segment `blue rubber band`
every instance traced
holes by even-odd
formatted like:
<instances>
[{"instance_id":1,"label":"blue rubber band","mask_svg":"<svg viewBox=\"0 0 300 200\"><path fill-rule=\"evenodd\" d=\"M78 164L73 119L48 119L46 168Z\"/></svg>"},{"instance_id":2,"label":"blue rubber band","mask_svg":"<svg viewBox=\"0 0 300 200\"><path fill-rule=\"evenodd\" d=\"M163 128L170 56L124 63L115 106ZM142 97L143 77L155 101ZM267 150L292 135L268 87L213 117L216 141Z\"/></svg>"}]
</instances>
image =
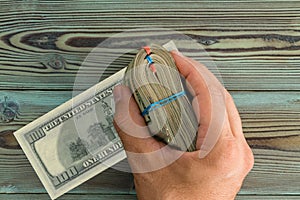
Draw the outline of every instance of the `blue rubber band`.
<instances>
[{"instance_id":1,"label":"blue rubber band","mask_svg":"<svg viewBox=\"0 0 300 200\"><path fill-rule=\"evenodd\" d=\"M154 63L150 55L147 55L146 58L149 64L150 64Z\"/></svg>"},{"instance_id":2,"label":"blue rubber band","mask_svg":"<svg viewBox=\"0 0 300 200\"><path fill-rule=\"evenodd\" d=\"M184 91L177 93L168 97L153 103L146 107L142 113L142 116L144 116L148 114L152 111L165 105L173 101L186 94L186 92Z\"/></svg>"}]
</instances>

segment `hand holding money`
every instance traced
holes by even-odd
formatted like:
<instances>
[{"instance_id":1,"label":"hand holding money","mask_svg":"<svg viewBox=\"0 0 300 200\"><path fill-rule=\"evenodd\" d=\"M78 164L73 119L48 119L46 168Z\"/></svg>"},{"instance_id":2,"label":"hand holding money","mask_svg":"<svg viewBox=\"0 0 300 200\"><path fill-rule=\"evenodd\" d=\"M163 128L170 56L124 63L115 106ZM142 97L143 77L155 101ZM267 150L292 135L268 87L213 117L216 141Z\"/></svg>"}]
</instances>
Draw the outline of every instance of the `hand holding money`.
<instances>
[{"instance_id":1,"label":"hand holding money","mask_svg":"<svg viewBox=\"0 0 300 200\"><path fill-rule=\"evenodd\" d=\"M253 164L252 154L243 136L239 116L230 95L225 91L226 103L223 98L216 107L210 104L210 100L217 96L223 96L225 89L209 71L202 65L190 59L173 53L173 60L169 53L158 48L158 54L154 48L152 53L146 52L146 57L140 56L129 65L135 73L139 62L148 72L135 82L126 82L137 89L136 100L139 94L141 98L138 107L129 88L122 85L116 87L114 91L114 97L116 104L116 112L114 116L112 96L113 88L122 82L126 68L106 79L27 125L14 133L20 145L44 186L52 199L56 198L124 159L127 154L130 165L135 177L138 196L143 198L156 199L166 195L175 195L179 190L183 195L187 192L192 196L196 192L198 196L206 192L211 192L213 182L219 184L217 194L235 194L237 191L226 192L223 185L232 185L232 189L236 190ZM216 144L210 142L210 138L219 138L214 136L214 129L207 128L217 120L212 114L212 110L218 111L219 105L226 105L226 112L225 121L222 125L222 133L215 147L211 149ZM177 68L187 81L189 91L184 91L179 79ZM191 93L194 97L191 107L183 91ZM211 81L209 88L205 84L203 77L208 77ZM153 59L155 63L154 67L148 63ZM169 81L166 85L156 81ZM210 87L213 92L213 96L207 91ZM153 139L154 134L160 141ZM201 69L204 73L200 73L196 69ZM150 85L148 80L155 80ZM189 115L193 109L195 114ZM163 65L170 68L162 69ZM250 161L245 164L242 160ZM189 193L187 188L193 189ZM124 143L126 154L123 148ZM184 152L189 151L197 150L193 152Z\"/></svg>"},{"instance_id":2,"label":"hand holding money","mask_svg":"<svg viewBox=\"0 0 300 200\"><path fill-rule=\"evenodd\" d=\"M251 169L253 165L253 155L243 135L239 114L230 95L214 76L201 64L193 60L183 56L175 52L172 52L177 68L190 84L190 88L194 97L193 102L196 102L194 108L199 123L196 147L196 151L183 153L181 157L172 164L156 170L143 173L134 173L135 183L138 198L143 200L154 199L233 199L239 190L244 179ZM146 124L144 118L141 114L139 106L133 98L130 89L122 84L114 88L114 97L116 105L115 118L115 126L127 153L129 162L133 171L151 166L158 161L154 158L149 160L149 153L154 152L163 151L162 155L165 157L172 155L178 151L171 148L164 149L164 144L156 140L152 137L134 137L136 130L141 136L151 135L148 129L142 129ZM221 133L215 146L208 154L205 158L200 159L203 144L207 136L207 128L214 118L211 118L211 98L213 98L203 80L204 75L208 77L213 81L212 84L214 95L224 94L223 102L226 107L226 114L224 123ZM195 68L201 68L204 74L199 74L199 71ZM133 120L128 120L130 116Z\"/></svg>"}]
</instances>

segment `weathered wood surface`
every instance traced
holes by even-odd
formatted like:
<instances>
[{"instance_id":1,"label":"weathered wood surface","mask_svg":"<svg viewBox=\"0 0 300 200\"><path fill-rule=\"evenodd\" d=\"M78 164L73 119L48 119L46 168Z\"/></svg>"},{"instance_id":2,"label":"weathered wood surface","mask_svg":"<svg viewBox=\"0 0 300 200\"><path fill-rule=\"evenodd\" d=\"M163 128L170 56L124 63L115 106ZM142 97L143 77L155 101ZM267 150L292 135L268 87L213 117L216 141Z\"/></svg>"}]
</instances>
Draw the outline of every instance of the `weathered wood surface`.
<instances>
[{"instance_id":1,"label":"weathered wood surface","mask_svg":"<svg viewBox=\"0 0 300 200\"><path fill-rule=\"evenodd\" d=\"M298 103L300 98L300 92L243 92L231 92L242 117L244 132L247 138L248 142L252 147L255 154L255 166L246 180L240 194L285 194L294 193L298 194L300 181L300 138L299 134L300 126L300 104ZM2 176L1 180L3 181L1 187L2 192L24 193L28 192L43 193L44 191L33 170L12 136L11 132L24 125L63 102L72 96L71 92L59 91L54 93L51 91L30 91L20 92L6 91L5 94L19 101L22 106L16 119L8 124L4 123L1 124L0 137L1 142L0 151L0 171ZM104 193L117 192L128 193L132 188L132 178L130 174L110 170L72 191L72 193ZM25 181L23 180L28 176L33 178ZM286 184L290 182L294 184ZM10 167L13 164L14 168Z\"/></svg>"},{"instance_id":2,"label":"weathered wood surface","mask_svg":"<svg viewBox=\"0 0 300 200\"><path fill-rule=\"evenodd\" d=\"M80 200L88 200L86 199L93 200L108 200L106 199L115 200L137 200L136 195L101 195L97 194L83 195L79 195L67 194L58 199L63 200L75 200L73 199ZM49 199L49 197L45 194L0 194L0 199L11 200L17 199L28 200L38 199L43 200ZM296 196L287 196L289 195L283 196L256 196L241 195L237 196L236 200L284 200L288 200L292 199L295 200L300 198Z\"/></svg>"},{"instance_id":3,"label":"weathered wood surface","mask_svg":"<svg viewBox=\"0 0 300 200\"><path fill-rule=\"evenodd\" d=\"M144 2L132 1L105 2L84 0L78 1L0 1L0 103L6 95L10 100L18 102L19 111L14 119L9 122L0 121L0 199L49 199L29 163L11 133L72 97L72 90L77 71L87 55L96 45L112 35L133 28L161 27L179 31L193 38L203 46L216 63L221 73L225 86L231 91L242 117L245 135L255 154L255 166L247 178L237 199L300 199L300 59L300 1L263 0L227 1L220 0L193 2L173 1L148 1ZM136 199L133 189L132 175L110 169L75 189L60 199ZM106 74L112 73L124 65L130 58L116 62ZM85 72L85 81L97 76L98 69L91 68ZM83 88L89 86L88 82L83 82L78 85Z\"/></svg>"},{"instance_id":4,"label":"weathered wood surface","mask_svg":"<svg viewBox=\"0 0 300 200\"><path fill-rule=\"evenodd\" d=\"M77 70L90 50L108 37L119 32L135 28L162 27L177 30L188 35L204 45L209 53L215 60L219 67L228 88L232 90L299 90L299 71L300 57L299 14L300 1L207 1L185 3L178 1L171 3L167 1L162 2L150 1L140 3L128 1L119 2L98 2L86 1L61 1L53 3L45 1L1 1L0 18L0 43L1 47L0 52L1 57L0 84L0 89L72 89ZM89 77L95 77L92 69L85 75Z\"/></svg>"}]
</instances>

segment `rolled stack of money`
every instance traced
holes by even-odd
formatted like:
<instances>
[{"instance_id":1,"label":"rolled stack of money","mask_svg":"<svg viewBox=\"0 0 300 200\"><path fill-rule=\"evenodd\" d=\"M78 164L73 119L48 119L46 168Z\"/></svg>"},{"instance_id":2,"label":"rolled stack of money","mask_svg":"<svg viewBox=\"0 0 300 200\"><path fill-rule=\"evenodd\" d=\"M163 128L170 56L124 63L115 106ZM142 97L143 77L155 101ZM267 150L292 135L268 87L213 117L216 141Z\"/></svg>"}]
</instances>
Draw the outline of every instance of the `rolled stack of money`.
<instances>
[{"instance_id":1,"label":"rolled stack of money","mask_svg":"<svg viewBox=\"0 0 300 200\"><path fill-rule=\"evenodd\" d=\"M194 151L195 147L198 125L198 123L190 102L186 95L181 78L173 58L167 50L158 45L151 45L151 47L145 47L138 52L136 56L129 65L125 73L124 82L130 88L151 133L153 137L171 146L183 151Z\"/></svg>"}]
</instances>

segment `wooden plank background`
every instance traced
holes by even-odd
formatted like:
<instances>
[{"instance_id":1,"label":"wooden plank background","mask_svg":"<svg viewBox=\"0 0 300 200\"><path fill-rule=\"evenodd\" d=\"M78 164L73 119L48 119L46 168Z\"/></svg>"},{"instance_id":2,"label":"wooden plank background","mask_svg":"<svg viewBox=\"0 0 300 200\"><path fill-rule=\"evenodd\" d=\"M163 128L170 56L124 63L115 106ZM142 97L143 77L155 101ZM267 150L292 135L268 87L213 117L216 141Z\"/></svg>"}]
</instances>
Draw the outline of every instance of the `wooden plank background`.
<instances>
[{"instance_id":1,"label":"wooden plank background","mask_svg":"<svg viewBox=\"0 0 300 200\"><path fill-rule=\"evenodd\" d=\"M227 1L223 0L205 1L115 1L95 1L91 0L71 1L44 1L40 0L24 1L8 1L0 0L0 101L3 101L5 96L18 103L19 113L13 120L8 122L0 119L0 199L49 199L28 161L11 133L71 98L76 73L86 56L98 43L115 34L130 29L139 28L158 27L176 30L193 38L203 46L216 63L223 78L224 84L233 96L242 118L245 135L255 154L255 167L246 179L237 199L300 199L300 44L300 1L296 0L285 1L277 0L255 0ZM65 195L61 199L135 199L132 175L109 169ZM87 79L95 77L94 70L86 72ZM86 87L83 82L82 88ZM119 67L124 63L120 62Z\"/></svg>"}]
</instances>

